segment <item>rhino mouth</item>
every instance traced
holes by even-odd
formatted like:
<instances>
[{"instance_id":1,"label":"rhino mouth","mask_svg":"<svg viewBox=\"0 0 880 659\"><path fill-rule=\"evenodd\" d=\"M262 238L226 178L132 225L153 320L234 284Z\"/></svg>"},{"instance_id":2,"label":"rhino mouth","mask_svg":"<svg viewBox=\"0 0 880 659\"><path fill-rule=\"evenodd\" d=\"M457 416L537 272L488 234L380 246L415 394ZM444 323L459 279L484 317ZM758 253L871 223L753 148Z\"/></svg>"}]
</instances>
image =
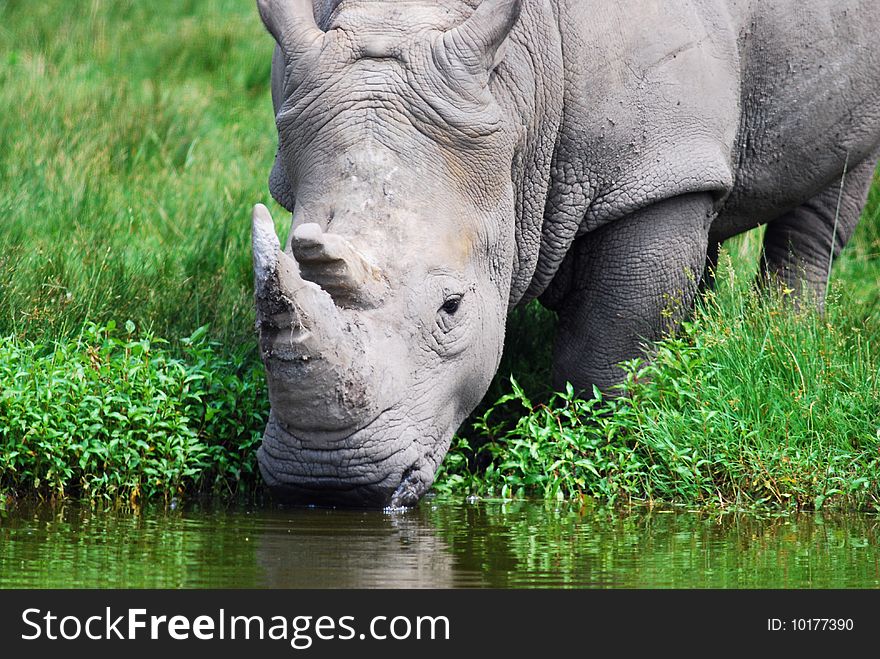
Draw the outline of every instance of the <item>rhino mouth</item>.
<instances>
[{"instance_id":1,"label":"rhino mouth","mask_svg":"<svg viewBox=\"0 0 880 659\"><path fill-rule=\"evenodd\" d=\"M368 426L328 446L316 444L300 437L280 422L272 412L258 454L258 463L263 478L275 499L286 505L383 509L413 507L432 485L438 461L432 460L438 442L422 437L416 437L412 431L405 431L394 437L390 431L387 419L379 418Z\"/></svg>"}]
</instances>

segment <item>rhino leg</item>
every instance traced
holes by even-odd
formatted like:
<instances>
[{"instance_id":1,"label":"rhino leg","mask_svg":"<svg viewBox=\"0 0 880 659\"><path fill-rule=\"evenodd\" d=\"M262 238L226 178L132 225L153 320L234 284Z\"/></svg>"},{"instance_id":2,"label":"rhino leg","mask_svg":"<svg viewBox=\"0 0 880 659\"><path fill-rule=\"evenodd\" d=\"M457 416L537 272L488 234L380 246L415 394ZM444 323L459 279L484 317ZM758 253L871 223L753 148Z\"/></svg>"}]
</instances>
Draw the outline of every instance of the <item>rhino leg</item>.
<instances>
[{"instance_id":1,"label":"rhino leg","mask_svg":"<svg viewBox=\"0 0 880 659\"><path fill-rule=\"evenodd\" d=\"M675 328L682 317L690 311L707 256L709 226L713 216L713 197L707 193L696 193L665 200L587 234L574 245L570 267L571 276L567 291L555 305L560 317L554 347L554 386L559 389L570 381L578 391L589 393L594 385L607 392L622 379L623 374L617 363L643 354L645 344Z\"/></svg>"},{"instance_id":2,"label":"rhino leg","mask_svg":"<svg viewBox=\"0 0 880 659\"><path fill-rule=\"evenodd\" d=\"M822 308L831 260L837 256L853 235L868 194L877 161L875 157L867 159L846 173L844 179L840 179L813 198L769 223L765 235L761 263L760 282L776 281L800 296L806 294Z\"/></svg>"}]
</instances>

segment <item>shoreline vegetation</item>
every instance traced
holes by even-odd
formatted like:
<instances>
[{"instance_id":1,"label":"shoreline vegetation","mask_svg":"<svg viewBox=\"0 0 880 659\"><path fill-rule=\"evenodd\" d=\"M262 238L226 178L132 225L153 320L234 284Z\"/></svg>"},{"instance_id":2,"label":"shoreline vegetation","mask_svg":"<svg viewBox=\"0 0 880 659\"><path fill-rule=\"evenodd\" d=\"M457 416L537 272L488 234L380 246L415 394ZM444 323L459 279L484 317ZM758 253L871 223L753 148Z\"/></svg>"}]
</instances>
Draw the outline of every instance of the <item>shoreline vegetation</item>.
<instances>
[{"instance_id":1,"label":"shoreline vegetation","mask_svg":"<svg viewBox=\"0 0 880 659\"><path fill-rule=\"evenodd\" d=\"M880 381L879 326L865 325L864 309L835 288L824 317L809 307L795 311L785 300L759 294L728 269L730 278L722 278L678 334L656 344L653 361L629 361L622 397L578 399L571 389L549 396L538 378L521 387L514 375L524 353L509 353L493 388L507 393L492 397L464 424L442 466L434 490L443 497L526 498L619 504L684 505L712 509L840 509L880 511ZM267 391L254 344L235 351L211 339L205 327L174 344L136 329L131 321L119 328L112 321L105 326L89 324L78 338L46 345L7 336L0 344L0 492L8 498L85 499L97 504L168 502L209 495L232 501L267 499L254 459L268 412ZM553 325L546 311L531 305L516 319L525 333L543 334Z\"/></svg>"},{"instance_id":2,"label":"shoreline vegetation","mask_svg":"<svg viewBox=\"0 0 880 659\"><path fill-rule=\"evenodd\" d=\"M0 506L25 498L74 498L100 505L137 505L211 495L227 500L265 496L254 458L269 410L253 327L249 221L252 203L267 200L266 182L276 148L268 84L272 47L249 0L94 3L84 12L77 2L0 0L0 430ZM792 305L786 293L757 295L752 285L761 231L753 232L728 243L716 286L677 335L654 346L654 361L629 363L625 397L586 400L547 391L553 315L535 304L512 313L503 363L483 405L464 424L439 472L435 489L441 496L502 498L533 497L619 504L642 502L711 508L880 510L880 187L877 180L856 236L834 266L826 314Z\"/></svg>"}]
</instances>

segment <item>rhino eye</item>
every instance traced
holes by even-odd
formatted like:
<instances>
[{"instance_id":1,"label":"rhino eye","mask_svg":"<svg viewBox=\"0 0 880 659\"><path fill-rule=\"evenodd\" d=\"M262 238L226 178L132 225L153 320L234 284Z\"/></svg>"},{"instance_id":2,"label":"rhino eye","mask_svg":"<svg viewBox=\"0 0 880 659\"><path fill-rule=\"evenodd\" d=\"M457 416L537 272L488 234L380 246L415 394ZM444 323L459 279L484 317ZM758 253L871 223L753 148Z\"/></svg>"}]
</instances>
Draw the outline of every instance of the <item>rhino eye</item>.
<instances>
[{"instance_id":1,"label":"rhino eye","mask_svg":"<svg viewBox=\"0 0 880 659\"><path fill-rule=\"evenodd\" d=\"M441 311L449 315L454 315L458 310L460 306L462 298L462 295L455 294L448 297L444 302L441 308Z\"/></svg>"}]
</instances>

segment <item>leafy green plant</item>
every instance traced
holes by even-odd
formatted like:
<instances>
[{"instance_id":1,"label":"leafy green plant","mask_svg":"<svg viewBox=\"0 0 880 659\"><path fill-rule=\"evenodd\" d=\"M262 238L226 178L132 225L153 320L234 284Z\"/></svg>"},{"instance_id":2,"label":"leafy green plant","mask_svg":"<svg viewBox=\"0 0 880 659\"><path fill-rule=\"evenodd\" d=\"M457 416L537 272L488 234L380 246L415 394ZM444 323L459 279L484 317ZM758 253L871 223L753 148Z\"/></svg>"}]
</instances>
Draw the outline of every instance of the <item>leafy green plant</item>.
<instances>
[{"instance_id":1,"label":"leafy green plant","mask_svg":"<svg viewBox=\"0 0 880 659\"><path fill-rule=\"evenodd\" d=\"M232 353L207 339L207 329L201 328L175 346L149 333L137 333L131 320L121 332L112 321L104 326L88 324L79 339L42 345L8 336L0 344L0 489L22 493L138 501L144 499L208 492L230 495L250 492L260 484L254 460L268 408L263 375L251 347Z\"/></svg>"}]
</instances>

